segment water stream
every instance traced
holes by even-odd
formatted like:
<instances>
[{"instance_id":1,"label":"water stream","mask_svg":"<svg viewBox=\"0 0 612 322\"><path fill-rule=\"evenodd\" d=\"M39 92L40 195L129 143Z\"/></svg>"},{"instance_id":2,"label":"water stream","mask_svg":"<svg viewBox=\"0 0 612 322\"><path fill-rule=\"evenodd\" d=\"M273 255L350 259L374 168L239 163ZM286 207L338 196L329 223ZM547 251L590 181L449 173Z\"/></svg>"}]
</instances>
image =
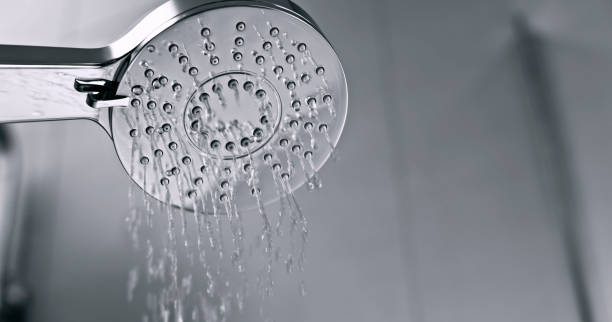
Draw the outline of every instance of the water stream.
<instances>
[{"instance_id":1,"label":"water stream","mask_svg":"<svg viewBox=\"0 0 612 322\"><path fill-rule=\"evenodd\" d=\"M206 202L192 203L194 211L179 209L157 201L145 194L138 193L135 185L131 186L128 193L130 209L126 221L130 237L133 242L136 266L129 271L127 286L127 299L132 302L140 301L145 303L147 311L143 314L142 321L152 322L187 321L233 321L243 316L257 314L263 321L269 319L266 304L273 300L276 276L281 274L294 275L303 271L307 234L307 222L278 167L271 167L279 200L276 204L264 206L257 183L257 174L251 169L252 198L257 207L257 211L240 211L233 197L233 188L231 182L227 180L227 194L209 193L207 197L222 200L223 209L204 209ZM305 295L305 287L302 278L295 276L296 294ZM219 176L217 165L210 164L207 177ZM134 151L134 160L138 163L138 151ZM162 180L158 178L149 178L151 182Z\"/></svg>"}]
</instances>

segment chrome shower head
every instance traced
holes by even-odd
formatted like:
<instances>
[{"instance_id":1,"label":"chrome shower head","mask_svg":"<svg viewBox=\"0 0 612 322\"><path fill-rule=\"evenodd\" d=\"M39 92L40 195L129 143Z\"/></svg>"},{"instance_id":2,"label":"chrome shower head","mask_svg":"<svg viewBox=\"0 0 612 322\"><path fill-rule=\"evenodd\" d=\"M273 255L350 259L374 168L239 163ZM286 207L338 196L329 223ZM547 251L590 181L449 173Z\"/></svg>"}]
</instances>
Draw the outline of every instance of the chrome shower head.
<instances>
[{"instance_id":1,"label":"chrome shower head","mask_svg":"<svg viewBox=\"0 0 612 322\"><path fill-rule=\"evenodd\" d=\"M14 73L21 82L14 83L12 96L29 97L29 106L23 107L8 99L0 84L0 103L11 103L12 108L0 113L0 122L8 122L76 118L89 118L101 124L111 136L122 164L134 181L150 195L163 202L189 209L209 209L231 201L240 208L249 208L271 200L306 183L312 188L320 185L317 172L331 155L343 129L347 110L347 87L344 73L336 53L310 17L294 4L285 0L247 1L217 1L173 0L152 11L124 37L108 47L99 49L76 49L41 47L0 46L0 73ZM37 83L49 89L48 96L65 95L63 100L40 107L40 88L33 90L26 87ZM85 92L89 107L79 105ZM68 81L74 81L74 91L68 90Z\"/></svg>"}]
</instances>

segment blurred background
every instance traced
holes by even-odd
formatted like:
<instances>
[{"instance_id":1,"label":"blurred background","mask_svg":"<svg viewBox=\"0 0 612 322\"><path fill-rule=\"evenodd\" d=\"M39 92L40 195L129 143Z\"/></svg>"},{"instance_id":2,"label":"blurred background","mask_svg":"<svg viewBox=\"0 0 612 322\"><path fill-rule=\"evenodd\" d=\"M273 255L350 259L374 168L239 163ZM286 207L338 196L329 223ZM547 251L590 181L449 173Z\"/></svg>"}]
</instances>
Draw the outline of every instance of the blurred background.
<instances>
[{"instance_id":1,"label":"blurred background","mask_svg":"<svg viewBox=\"0 0 612 322\"><path fill-rule=\"evenodd\" d=\"M309 295L301 298L293 288L277 286L282 299L269 309L276 321L539 322L612 321L612 157L612 90L612 2L605 0L503 0L425 1L401 0L296 0L318 23L338 51L347 74L350 98L349 115L337 162L329 162L321 172L325 189L312 193L301 190L296 194L311 225L305 279ZM139 308L126 302L125 291L132 253L124 219L128 211L127 191L130 183L105 133L95 123L84 120L9 125L0 144L0 243L17 240L3 256L2 308L5 321L60 321L64 322L141 321ZM24 0L0 2L0 43L96 47L118 38L140 17L163 0Z\"/></svg>"}]
</instances>

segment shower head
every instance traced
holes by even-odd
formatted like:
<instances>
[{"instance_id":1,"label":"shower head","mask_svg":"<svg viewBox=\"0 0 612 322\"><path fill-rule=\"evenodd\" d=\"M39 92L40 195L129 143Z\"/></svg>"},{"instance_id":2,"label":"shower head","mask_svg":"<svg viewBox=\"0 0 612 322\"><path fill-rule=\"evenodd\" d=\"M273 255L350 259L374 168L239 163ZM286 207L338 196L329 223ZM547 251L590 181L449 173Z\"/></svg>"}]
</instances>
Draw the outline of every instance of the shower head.
<instances>
[{"instance_id":1,"label":"shower head","mask_svg":"<svg viewBox=\"0 0 612 322\"><path fill-rule=\"evenodd\" d=\"M343 128L347 110L347 87L344 73L336 53L310 17L292 2L282 0L228 1L172 0L152 11L121 39L107 47L96 49L84 49L0 45L0 74L13 81L0 86L0 104L9 108L0 110L0 123L82 118L93 120L102 125L113 140L118 156L129 175L146 193L163 202L188 209L207 210L231 201L240 208L251 208L275 199L284 192L291 192L305 183L313 189L320 185L317 172L333 153Z\"/></svg>"}]
</instances>

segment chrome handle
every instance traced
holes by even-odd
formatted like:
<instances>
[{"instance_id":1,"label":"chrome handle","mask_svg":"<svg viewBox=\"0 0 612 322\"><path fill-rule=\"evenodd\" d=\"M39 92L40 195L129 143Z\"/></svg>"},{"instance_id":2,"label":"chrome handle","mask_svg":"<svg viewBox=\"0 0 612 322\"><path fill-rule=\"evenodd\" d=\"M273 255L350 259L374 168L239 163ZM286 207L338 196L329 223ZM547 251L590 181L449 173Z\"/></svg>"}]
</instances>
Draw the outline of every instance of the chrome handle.
<instances>
[{"instance_id":1,"label":"chrome handle","mask_svg":"<svg viewBox=\"0 0 612 322\"><path fill-rule=\"evenodd\" d=\"M94 103L87 105L88 91L79 92L75 87L75 79L112 79L116 68L118 59L112 56L110 47L94 49L5 45L0 45L0 123L51 120L84 118L89 119L98 119L99 111Z\"/></svg>"}]
</instances>

